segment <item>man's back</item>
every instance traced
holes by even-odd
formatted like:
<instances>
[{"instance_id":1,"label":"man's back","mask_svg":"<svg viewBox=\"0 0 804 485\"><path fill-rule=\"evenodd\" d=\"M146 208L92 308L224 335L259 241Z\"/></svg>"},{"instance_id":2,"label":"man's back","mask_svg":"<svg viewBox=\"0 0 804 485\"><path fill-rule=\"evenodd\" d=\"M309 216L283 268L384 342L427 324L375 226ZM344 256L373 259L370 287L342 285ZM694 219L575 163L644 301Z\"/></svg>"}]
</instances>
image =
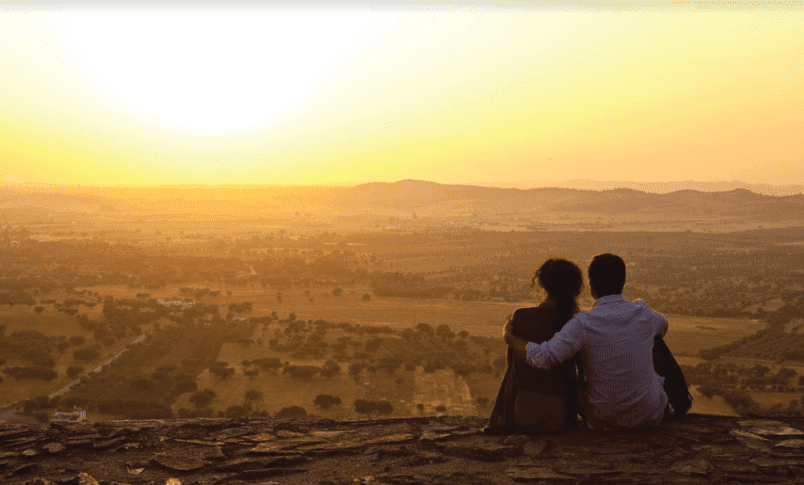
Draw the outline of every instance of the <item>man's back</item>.
<instances>
[{"instance_id":1,"label":"man's back","mask_svg":"<svg viewBox=\"0 0 804 485\"><path fill-rule=\"evenodd\" d=\"M667 321L644 304L625 301L621 295L609 295L599 299L595 308L590 312L579 317L584 337L580 353L585 373L590 424L605 427L629 427L660 420L667 405L667 396L663 388L663 378L655 373L652 353L654 337L667 333Z\"/></svg>"}]
</instances>

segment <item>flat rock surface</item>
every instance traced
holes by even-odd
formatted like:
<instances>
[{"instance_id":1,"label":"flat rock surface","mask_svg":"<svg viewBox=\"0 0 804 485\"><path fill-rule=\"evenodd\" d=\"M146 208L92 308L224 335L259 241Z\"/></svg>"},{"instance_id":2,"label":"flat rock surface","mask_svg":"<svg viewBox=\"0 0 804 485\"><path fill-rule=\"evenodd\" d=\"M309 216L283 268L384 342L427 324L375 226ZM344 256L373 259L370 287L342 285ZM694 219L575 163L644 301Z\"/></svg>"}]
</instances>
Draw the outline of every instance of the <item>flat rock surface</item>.
<instances>
[{"instance_id":1,"label":"flat rock surface","mask_svg":"<svg viewBox=\"0 0 804 485\"><path fill-rule=\"evenodd\" d=\"M655 430L635 432L575 430L555 435L484 436L480 431L485 422L481 418L452 416L350 421L315 420L217 419L122 421L81 424L22 425L0 422L0 484L199 485L258 483L332 485L361 484L425 484L604 483L804 483L804 441L800 436L804 418L745 419L692 414L680 419L672 417Z\"/></svg>"}]
</instances>

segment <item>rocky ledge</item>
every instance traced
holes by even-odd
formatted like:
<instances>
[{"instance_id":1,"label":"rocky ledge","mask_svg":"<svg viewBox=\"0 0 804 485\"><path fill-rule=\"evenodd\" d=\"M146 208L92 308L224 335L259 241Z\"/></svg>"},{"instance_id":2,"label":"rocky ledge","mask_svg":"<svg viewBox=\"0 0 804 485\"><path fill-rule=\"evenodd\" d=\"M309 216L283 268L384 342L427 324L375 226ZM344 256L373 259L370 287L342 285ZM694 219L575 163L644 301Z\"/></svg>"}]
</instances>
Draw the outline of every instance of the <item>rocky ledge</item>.
<instances>
[{"instance_id":1,"label":"rocky ledge","mask_svg":"<svg viewBox=\"0 0 804 485\"><path fill-rule=\"evenodd\" d=\"M485 436L479 430L483 423L481 418L452 416L359 421L227 419L120 421L89 424L59 423L38 426L0 423L0 484L120 484L191 485L256 483L297 484L424 484L573 483L804 483L804 418L729 418L694 414L666 422L656 430L637 432L606 432L581 429L555 435L533 436Z\"/></svg>"}]
</instances>

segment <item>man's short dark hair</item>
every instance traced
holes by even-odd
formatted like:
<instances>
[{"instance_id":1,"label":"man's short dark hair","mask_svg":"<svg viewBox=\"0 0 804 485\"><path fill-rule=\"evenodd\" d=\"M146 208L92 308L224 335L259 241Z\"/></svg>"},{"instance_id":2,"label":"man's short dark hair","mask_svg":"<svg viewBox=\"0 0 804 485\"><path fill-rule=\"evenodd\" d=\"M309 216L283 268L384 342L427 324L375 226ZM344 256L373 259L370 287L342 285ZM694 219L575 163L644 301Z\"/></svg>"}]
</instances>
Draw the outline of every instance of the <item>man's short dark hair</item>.
<instances>
[{"instance_id":1,"label":"man's short dark hair","mask_svg":"<svg viewBox=\"0 0 804 485\"><path fill-rule=\"evenodd\" d=\"M598 299L603 296L621 294L626 280L626 267L622 258L616 255L609 253L605 253L594 256L588 267L588 275L591 287L596 294Z\"/></svg>"}]
</instances>

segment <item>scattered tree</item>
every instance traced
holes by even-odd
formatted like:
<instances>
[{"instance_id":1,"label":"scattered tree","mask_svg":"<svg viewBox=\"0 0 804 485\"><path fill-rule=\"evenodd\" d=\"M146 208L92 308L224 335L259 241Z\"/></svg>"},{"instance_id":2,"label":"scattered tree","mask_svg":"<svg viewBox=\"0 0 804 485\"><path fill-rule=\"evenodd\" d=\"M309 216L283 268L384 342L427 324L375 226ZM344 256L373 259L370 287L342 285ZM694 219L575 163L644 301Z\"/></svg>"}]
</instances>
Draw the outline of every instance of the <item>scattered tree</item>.
<instances>
[{"instance_id":1,"label":"scattered tree","mask_svg":"<svg viewBox=\"0 0 804 485\"><path fill-rule=\"evenodd\" d=\"M247 409L250 410L252 409L254 403L261 402L263 399L263 393L260 391L252 389L248 389L244 394L244 404Z\"/></svg>"},{"instance_id":2,"label":"scattered tree","mask_svg":"<svg viewBox=\"0 0 804 485\"><path fill-rule=\"evenodd\" d=\"M321 408L326 410L333 406L341 406L342 402L341 398L337 396L333 396L324 394L320 394L314 399L313 403L317 406Z\"/></svg>"},{"instance_id":3,"label":"scattered tree","mask_svg":"<svg viewBox=\"0 0 804 485\"><path fill-rule=\"evenodd\" d=\"M213 391L209 389L203 389L205 390L195 392L189 397L189 401L197 408L203 408L207 407L211 404L212 400L216 398L217 394Z\"/></svg>"},{"instance_id":4,"label":"scattered tree","mask_svg":"<svg viewBox=\"0 0 804 485\"><path fill-rule=\"evenodd\" d=\"M296 405L281 408L274 417L277 419L285 419L300 418L306 416L307 414L306 410L303 407Z\"/></svg>"}]
</instances>

